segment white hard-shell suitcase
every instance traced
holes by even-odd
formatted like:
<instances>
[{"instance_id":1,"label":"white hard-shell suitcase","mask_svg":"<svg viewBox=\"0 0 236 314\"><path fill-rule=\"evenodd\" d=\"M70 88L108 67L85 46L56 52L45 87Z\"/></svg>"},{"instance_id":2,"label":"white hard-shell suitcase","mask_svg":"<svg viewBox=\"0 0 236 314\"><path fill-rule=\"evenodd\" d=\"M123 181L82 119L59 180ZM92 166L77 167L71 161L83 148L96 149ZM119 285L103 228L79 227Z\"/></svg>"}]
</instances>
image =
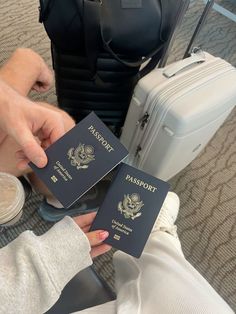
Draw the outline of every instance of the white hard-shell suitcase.
<instances>
[{"instance_id":1,"label":"white hard-shell suitcase","mask_svg":"<svg viewBox=\"0 0 236 314\"><path fill-rule=\"evenodd\" d=\"M221 125L232 110L236 103L236 70L232 65L221 59L204 52L198 52L185 59L172 64L164 68L157 68L140 80L135 89L122 132L121 141L129 151L130 155L126 162L155 176L164 180L168 180L189 164L205 146Z\"/></svg>"}]
</instances>

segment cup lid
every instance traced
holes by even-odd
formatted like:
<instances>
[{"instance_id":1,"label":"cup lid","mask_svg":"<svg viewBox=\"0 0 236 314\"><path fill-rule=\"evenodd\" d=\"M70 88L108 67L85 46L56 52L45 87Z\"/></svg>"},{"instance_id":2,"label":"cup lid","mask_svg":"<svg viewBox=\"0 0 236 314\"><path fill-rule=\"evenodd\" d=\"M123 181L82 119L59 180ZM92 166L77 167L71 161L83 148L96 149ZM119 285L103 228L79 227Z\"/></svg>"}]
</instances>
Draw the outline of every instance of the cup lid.
<instances>
[{"instance_id":1,"label":"cup lid","mask_svg":"<svg viewBox=\"0 0 236 314\"><path fill-rule=\"evenodd\" d=\"M21 183L15 176L5 173L0 172L0 224L6 223L12 219L17 216L17 214L21 211L24 204L25 197L24 193L24 189Z\"/></svg>"}]
</instances>

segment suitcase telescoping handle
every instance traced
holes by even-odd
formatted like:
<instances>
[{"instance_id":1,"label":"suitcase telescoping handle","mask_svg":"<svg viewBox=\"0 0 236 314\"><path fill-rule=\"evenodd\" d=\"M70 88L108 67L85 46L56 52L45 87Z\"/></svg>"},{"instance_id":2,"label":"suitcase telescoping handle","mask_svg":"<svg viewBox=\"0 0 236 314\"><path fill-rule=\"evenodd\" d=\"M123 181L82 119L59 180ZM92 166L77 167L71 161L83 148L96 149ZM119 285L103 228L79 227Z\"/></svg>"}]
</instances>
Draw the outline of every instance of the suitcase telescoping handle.
<instances>
[{"instance_id":1,"label":"suitcase telescoping handle","mask_svg":"<svg viewBox=\"0 0 236 314\"><path fill-rule=\"evenodd\" d=\"M204 2L206 2L206 5L196 27L188 45L188 46L184 54L184 57L182 58L187 58L191 53L192 48L195 40L203 27L205 23L209 13L211 10L215 2L215 0L208 0Z\"/></svg>"},{"instance_id":2,"label":"suitcase telescoping handle","mask_svg":"<svg viewBox=\"0 0 236 314\"><path fill-rule=\"evenodd\" d=\"M177 74L177 73L194 64L201 63L205 61L205 57L204 54L194 54L194 53L189 57L187 58L173 64L174 65L167 66L165 70L163 71L163 75L168 78L170 78Z\"/></svg>"}]
</instances>

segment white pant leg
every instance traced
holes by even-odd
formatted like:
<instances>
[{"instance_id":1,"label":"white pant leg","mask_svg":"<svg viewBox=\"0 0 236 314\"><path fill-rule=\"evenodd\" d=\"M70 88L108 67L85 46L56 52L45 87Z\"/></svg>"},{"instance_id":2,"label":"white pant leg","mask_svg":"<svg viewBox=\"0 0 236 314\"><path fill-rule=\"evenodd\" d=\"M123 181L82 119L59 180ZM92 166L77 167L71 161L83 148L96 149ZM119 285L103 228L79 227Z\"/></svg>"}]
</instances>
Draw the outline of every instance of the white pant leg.
<instances>
[{"instance_id":1,"label":"white pant leg","mask_svg":"<svg viewBox=\"0 0 236 314\"><path fill-rule=\"evenodd\" d=\"M234 313L221 297L215 291L201 275L186 261L181 250L179 241L172 236L162 231L156 231L151 234L141 258L137 259L119 251L114 254L114 262L116 274L117 296L117 300L92 308L77 313L83 313L110 314L116 313L123 314L208 314L221 314Z\"/></svg>"}]
</instances>

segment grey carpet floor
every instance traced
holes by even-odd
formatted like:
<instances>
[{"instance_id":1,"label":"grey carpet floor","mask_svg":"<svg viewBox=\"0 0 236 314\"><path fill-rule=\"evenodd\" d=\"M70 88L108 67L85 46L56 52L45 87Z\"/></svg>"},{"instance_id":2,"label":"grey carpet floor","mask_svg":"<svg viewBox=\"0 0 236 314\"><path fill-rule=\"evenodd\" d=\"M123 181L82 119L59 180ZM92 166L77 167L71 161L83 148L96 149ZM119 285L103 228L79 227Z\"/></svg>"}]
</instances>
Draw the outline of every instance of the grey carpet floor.
<instances>
[{"instance_id":1,"label":"grey carpet floor","mask_svg":"<svg viewBox=\"0 0 236 314\"><path fill-rule=\"evenodd\" d=\"M193 162L170 181L172 189L179 195L181 203L179 217L177 223L183 250L188 260L212 285L225 300L236 310L236 145L236 111L235 109L204 150ZM50 44L43 28L38 22L37 12L38 0L16 0L6 1L0 0L0 64L2 64L16 48L22 46L32 48L43 56L47 63L51 66L50 49ZM222 57L236 66L236 24L212 10L206 24L196 41L197 45L215 55ZM13 227L0 229L0 245L4 246L26 229L31 229L37 234L43 234L52 224L44 222L37 214L37 207L42 198L38 195L34 195L26 204L24 215L21 221ZM191 1L189 9L179 30L169 58L170 62L181 58L204 6L201 0ZM111 252L95 260L95 267L114 289L114 272ZM35 99L43 98L52 104L56 102L55 90L52 88L49 92L42 96L35 94L30 95ZM236 4L234 0L219 0L218 3L236 13Z\"/></svg>"}]
</instances>

